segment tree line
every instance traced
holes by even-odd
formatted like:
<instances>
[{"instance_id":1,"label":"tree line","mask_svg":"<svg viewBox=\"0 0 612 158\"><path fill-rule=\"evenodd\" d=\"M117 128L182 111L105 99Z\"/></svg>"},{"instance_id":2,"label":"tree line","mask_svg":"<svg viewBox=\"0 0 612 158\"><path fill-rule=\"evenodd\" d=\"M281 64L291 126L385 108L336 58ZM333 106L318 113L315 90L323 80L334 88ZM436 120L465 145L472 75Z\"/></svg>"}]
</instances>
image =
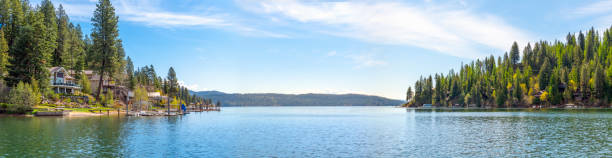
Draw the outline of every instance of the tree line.
<instances>
[{"instance_id":1,"label":"tree line","mask_svg":"<svg viewBox=\"0 0 612 158\"><path fill-rule=\"evenodd\" d=\"M420 78L412 87L408 87L406 96L407 106L420 106L424 104L431 104L437 106L467 106L490 107L524 107L532 105L555 106L555 105L572 104L586 106L609 106L612 101L612 27L600 32L592 28L584 33L581 31L576 34L568 33L564 42L556 40L552 42L544 41L529 43L521 50L515 41L509 51L496 59L493 55L462 65L458 72L451 69L447 74L438 73Z\"/></svg>"}]
</instances>

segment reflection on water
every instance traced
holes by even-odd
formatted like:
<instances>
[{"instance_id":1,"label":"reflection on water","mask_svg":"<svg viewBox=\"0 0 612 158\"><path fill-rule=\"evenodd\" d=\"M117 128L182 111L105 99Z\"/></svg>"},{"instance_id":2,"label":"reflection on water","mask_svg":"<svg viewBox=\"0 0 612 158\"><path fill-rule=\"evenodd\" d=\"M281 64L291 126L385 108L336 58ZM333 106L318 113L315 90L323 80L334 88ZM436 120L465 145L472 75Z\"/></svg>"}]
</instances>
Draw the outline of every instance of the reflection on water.
<instances>
[{"instance_id":1,"label":"reflection on water","mask_svg":"<svg viewBox=\"0 0 612 158\"><path fill-rule=\"evenodd\" d=\"M602 157L611 156L612 134L612 112L605 110L572 110L530 111L526 110L462 111L407 109L388 107L233 107L225 108L222 112L194 113L180 117L122 117L112 116L73 118L42 117L12 117L0 116L0 157L181 157L387 157L524 157L528 156L543 157Z\"/></svg>"},{"instance_id":2,"label":"reflection on water","mask_svg":"<svg viewBox=\"0 0 612 158\"><path fill-rule=\"evenodd\" d=\"M125 123L124 118L106 117L76 118L70 118L48 117L44 118L36 117L0 117L0 157L14 155L12 156L35 157L45 156L54 157L88 155L98 157L113 157L121 155L120 150L125 143L120 137L125 134L124 125Z\"/></svg>"}]
</instances>

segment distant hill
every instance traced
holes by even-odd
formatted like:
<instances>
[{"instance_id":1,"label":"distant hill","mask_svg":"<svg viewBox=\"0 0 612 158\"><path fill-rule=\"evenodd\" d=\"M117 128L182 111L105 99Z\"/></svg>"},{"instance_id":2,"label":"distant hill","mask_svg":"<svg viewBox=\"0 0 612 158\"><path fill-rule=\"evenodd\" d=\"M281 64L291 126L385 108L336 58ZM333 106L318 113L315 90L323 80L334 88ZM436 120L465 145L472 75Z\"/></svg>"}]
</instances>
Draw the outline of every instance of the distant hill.
<instances>
[{"instance_id":1,"label":"distant hill","mask_svg":"<svg viewBox=\"0 0 612 158\"><path fill-rule=\"evenodd\" d=\"M404 101L390 99L377 96L362 95L356 94L343 94L339 95L335 94L298 94L300 95L288 94L262 93L241 94L233 93L225 93L217 91L202 91L198 92L191 92L191 93L205 98L209 98L216 102L221 100L222 106L396 106L402 104Z\"/></svg>"}]
</instances>

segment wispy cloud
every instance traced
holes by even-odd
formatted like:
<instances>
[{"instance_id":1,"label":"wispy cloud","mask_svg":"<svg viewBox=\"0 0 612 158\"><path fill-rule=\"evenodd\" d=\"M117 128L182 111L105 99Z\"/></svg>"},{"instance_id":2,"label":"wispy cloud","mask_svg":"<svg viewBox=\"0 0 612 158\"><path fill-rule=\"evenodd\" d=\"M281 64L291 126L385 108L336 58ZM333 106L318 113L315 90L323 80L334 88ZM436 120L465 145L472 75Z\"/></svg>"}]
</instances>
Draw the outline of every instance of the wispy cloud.
<instances>
[{"instance_id":1,"label":"wispy cloud","mask_svg":"<svg viewBox=\"0 0 612 158\"><path fill-rule=\"evenodd\" d=\"M387 65L387 62L377 59L374 54L367 53L365 54L350 55L346 56L346 57L352 60L357 65L355 68L371 67L378 66L383 66Z\"/></svg>"},{"instance_id":2,"label":"wispy cloud","mask_svg":"<svg viewBox=\"0 0 612 158\"><path fill-rule=\"evenodd\" d=\"M206 89L201 89L199 85L197 84L187 84L183 81L178 81L178 84L181 86L185 87L190 90L195 91L203 91Z\"/></svg>"},{"instance_id":3,"label":"wispy cloud","mask_svg":"<svg viewBox=\"0 0 612 158\"><path fill-rule=\"evenodd\" d=\"M177 12L164 10L159 1L149 0L113 0L116 11L122 21L126 21L143 24L151 27L170 28L202 27L207 28L213 28L227 30L241 33L246 35L284 38L289 37L286 35L267 31L251 27L241 23L239 18L226 13L211 13L206 10L191 10L183 12ZM95 9L96 1L81 2L69 1L58 1L57 4L62 4L67 12L74 20L89 21Z\"/></svg>"},{"instance_id":4,"label":"wispy cloud","mask_svg":"<svg viewBox=\"0 0 612 158\"><path fill-rule=\"evenodd\" d=\"M586 5L575 9L574 14L579 15L589 15L607 13L611 13L612 11L612 0L603 0L598 2L597 2Z\"/></svg>"},{"instance_id":5,"label":"wispy cloud","mask_svg":"<svg viewBox=\"0 0 612 158\"><path fill-rule=\"evenodd\" d=\"M385 66L387 65L387 62L378 58L378 56L374 53L370 52L366 53L355 53L351 54L343 53L338 53L338 52L334 50L335 51L331 51L326 54L326 57L339 57L345 60L349 60L351 63L355 65L354 68L358 68L356 69L368 67Z\"/></svg>"},{"instance_id":6,"label":"wispy cloud","mask_svg":"<svg viewBox=\"0 0 612 158\"><path fill-rule=\"evenodd\" d=\"M228 17L224 15L218 14L192 14L173 12L163 10L159 3L159 2L147 0L117 0L118 3L116 3L117 10L120 15L125 16L123 19L134 22L138 22L153 26L167 27L186 26L209 26L213 27L226 26L231 25L229 21L227 21Z\"/></svg>"},{"instance_id":7,"label":"wispy cloud","mask_svg":"<svg viewBox=\"0 0 612 158\"><path fill-rule=\"evenodd\" d=\"M327 53L327 56L331 57L332 56L336 56L337 54L337 52L335 51L331 51Z\"/></svg>"},{"instance_id":8,"label":"wispy cloud","mask_svg":"<svg viewBox=\"0 0 612 158\"><path fill-rule=\"evenodd\" d=\"M612 0L603 0L601 1L587 4L583 6L579 6L576 8L571 8L575 10L568 15L573 18L578 17L578 18L587 17L590 19L595 19L591 21L597 26L594 27L601 27L605 28L609 27L612 22Z\"/></svg>"},{"instance_id":9,"label":"wispy cloud","mask_svg":"<svg viewBox=\"0 0 612 158\"><path fill-rule=\"evenodd\" d=\"M492 48L498 50L507 50L513 41L525 42L529 39L527 34L523 31L508 24L498 17L484 13L475 13L465 9L446 7L437 7L413 6L405 3L377 1L373 2L367 1L330 2L286 0L267 0L255 1L243 0L248 2L247 9L263 14L274 15L303 24L312 24L320 26L317 31L334 35L358 39L377 43L415 46L440 52L455 56L472 58L493 52L479 52L486 48Z\"/></svg>"}]
</instances>

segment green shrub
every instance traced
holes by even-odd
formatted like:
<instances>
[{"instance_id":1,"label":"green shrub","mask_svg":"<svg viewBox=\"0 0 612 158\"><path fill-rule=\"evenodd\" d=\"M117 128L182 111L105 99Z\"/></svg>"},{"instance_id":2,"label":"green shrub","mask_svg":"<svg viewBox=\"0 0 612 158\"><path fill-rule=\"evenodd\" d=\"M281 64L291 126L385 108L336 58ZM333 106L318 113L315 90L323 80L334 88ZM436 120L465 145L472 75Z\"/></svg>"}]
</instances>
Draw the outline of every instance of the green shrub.
<instances>
[{"instance_id":1,"label":"green shrub","mask_svg":"<svg viewBox=\"0 0 612 158\"><path fill-rule=\"evenodd\" d=\"M113 94L112 92L107 92L106 94L102 94L101 97L101 103L105 106L109 107L113 106L114 103Z\"/></svg>"},{"instance_id":2,"label":"green shrub","mask_svg":"<svg viewBox=\"0 0 612 158\"><path fill-rule=\"evenodd\" d=\"M20 82L17 86L10 90L8 98L8 103L13 105L6 108L7 112L14 113L24 113L31 110L33 106L40 102L40 95L38 92L34 91L30 85L26 83Z\"/></svg>"},{"instance_id":3,"label":"green shrub","mask_svg":"<svg viewBox=\"0 0 612 158\"><path fill-rule=\"evenodd\" d=\"M79 84L82 86L82 90L81 91L86 94L91 94L91 88L90 81L88 79L87 75L83 72L82 74L81 72L80 80Z\"/></svg>"},{"instance_id":4,"label":"green shrub","mask_svg":"<svg viewBox=\"0 0 612 158\"><path fill-rule=\"evenodd\" d=\"M47 89L45 92L45 97L46 97L51 100L55 102L59 101L60 97L60 95L56 93L52 90L51 89Z\"/></svg>"},{"instance_id":5,"label":"green shrub","mask_svg":"<svg viewBox=\"0 0 612 158\"><path fill-rule=\"evenodd\" d=\"M13 105L5 103L0 103L0 113L4 113L5 112L10 113L7 109L12 106L13 106Z\"/></svg>"}]
</instances>

